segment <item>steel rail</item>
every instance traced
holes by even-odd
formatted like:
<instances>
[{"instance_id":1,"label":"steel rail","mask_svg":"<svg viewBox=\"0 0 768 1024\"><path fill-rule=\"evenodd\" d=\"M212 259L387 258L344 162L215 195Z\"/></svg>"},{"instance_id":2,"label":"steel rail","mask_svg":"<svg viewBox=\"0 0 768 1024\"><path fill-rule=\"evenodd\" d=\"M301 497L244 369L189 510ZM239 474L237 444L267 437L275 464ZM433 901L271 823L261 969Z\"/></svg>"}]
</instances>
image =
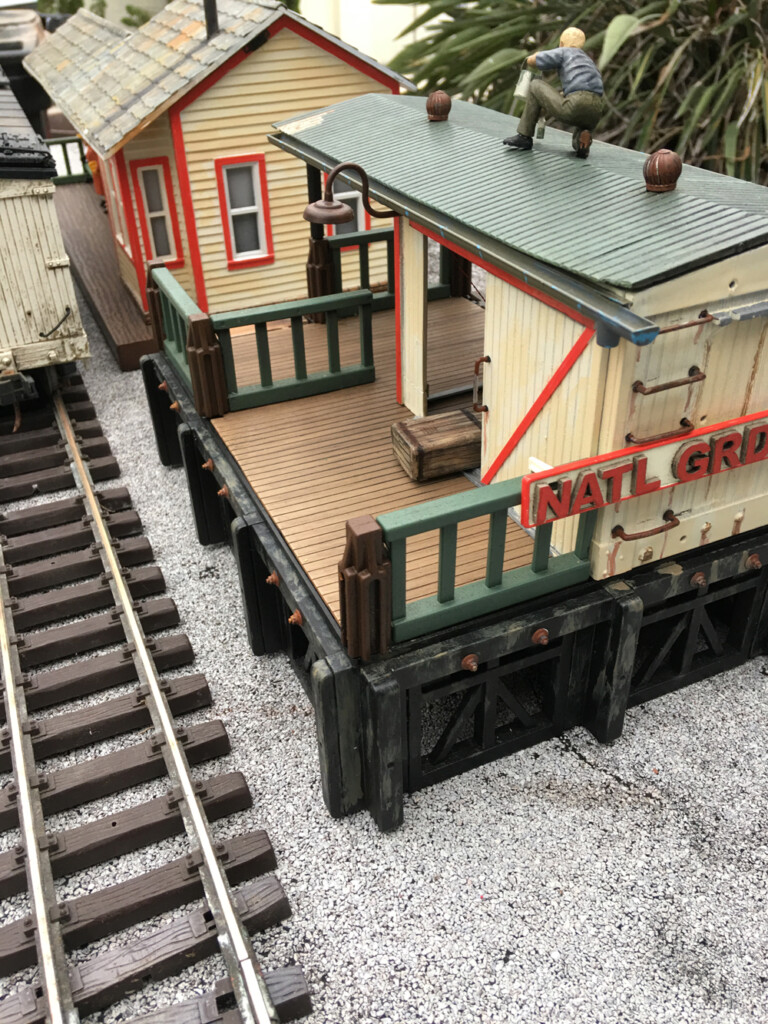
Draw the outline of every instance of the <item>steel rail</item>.
<instances>
[{"instance_id":1,"label":"steel rail","mask_svg":"<svg viewBox=\"0 0 768 1024\"><path fill-rule=\"evenodd\" d=\"M126 583L86 465L82 458L68 414L60 396L55 395L54 406L58 425L68 447L76 479L85 499L101 548L100 552L128 639L134 646L133 656L139 679L152 699L147 704L157 736L162 744L163 756L173 785L181 795L180 808L189 839L198 846L202 859L199 870L206 898L216 924L220 949L231 975L239 1010L244 1024L275 1024L279 1019L255 961L251 944L236 912L232 894L216 853L206 817L190 777L188 763L175 729L173 717L160 684L154 662L146 648L145 636Z\"/></svg>"},{"instance_id":2,"label":"steel rail","mask_svg":"<svg viewBox=\"0 0 768 1024\"><path fill-rule=\"evenodd\" d=\"M26 704L21 680L23 676L16 646L11 639L11 604L4 553L0 546L0 598L3 607L0 617L0 657L16 786L19 823L25 855L25 865L31 901L43 994L47 1007L46 1020L54 1024L77 1024L80 1019L74 1003L59 919L51 913L58 904L48 849L45 840L45 822L38 786L32 784L32 777L37 778Z\"/></svg>"}]
</instances>

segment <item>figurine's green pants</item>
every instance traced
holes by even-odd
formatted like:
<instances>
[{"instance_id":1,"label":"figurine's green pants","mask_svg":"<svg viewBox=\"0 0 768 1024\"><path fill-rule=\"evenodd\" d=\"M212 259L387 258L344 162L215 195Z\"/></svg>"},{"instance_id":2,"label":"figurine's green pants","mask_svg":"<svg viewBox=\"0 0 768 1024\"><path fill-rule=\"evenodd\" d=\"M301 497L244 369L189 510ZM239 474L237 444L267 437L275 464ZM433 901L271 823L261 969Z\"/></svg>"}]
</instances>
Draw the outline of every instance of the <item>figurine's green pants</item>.
<instances>
[{"instance_id":1,"label":"figurine's green pants","mask_svg":"<svg viewBox=\"0 0 768 1024\"><path fill-rule=\"evenodd\" d=\"M549 84L538 78L531 81L530 90L518 128L520 134L533 137L537 122L542 113L546 116L555 118L575 127L591 129L596 126L603 112L603 96L587 91L576 91L564 97Z\"/></svg>"}]
</instances>

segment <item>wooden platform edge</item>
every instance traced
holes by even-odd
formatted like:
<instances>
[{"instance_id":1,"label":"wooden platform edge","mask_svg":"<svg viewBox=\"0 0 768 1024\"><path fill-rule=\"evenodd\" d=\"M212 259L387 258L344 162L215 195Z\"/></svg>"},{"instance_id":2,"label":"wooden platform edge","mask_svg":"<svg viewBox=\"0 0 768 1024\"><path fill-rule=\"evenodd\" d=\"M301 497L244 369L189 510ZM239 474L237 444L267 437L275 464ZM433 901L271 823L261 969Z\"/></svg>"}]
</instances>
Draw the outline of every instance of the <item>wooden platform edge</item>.
<instances>
[{"instance_id":1,"label":"wooden platform edge","mask_svg":"<svg viewBox=\"0 0 768 1024\"><path fill-rule=\"evenodd\" d=\"M118 343L102 314L96 299L77 263L73 260L71 264L71 270L77 284L84 296L91 312L109 348L116 360L120 369L125 372L138 370L141 357L158 351L147 325L147 336L128 343Z\"/></svg>"}]
</instances>

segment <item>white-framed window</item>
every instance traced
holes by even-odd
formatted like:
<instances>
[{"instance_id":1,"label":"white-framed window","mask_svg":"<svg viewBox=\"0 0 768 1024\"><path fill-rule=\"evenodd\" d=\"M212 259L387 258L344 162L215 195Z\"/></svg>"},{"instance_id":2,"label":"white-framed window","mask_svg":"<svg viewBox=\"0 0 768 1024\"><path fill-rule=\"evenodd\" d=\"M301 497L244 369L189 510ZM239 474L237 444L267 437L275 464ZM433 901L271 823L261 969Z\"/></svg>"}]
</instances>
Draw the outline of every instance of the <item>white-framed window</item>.
<instances>
[{"instance_id":1,"label":"white-framed window","mask_svg":"<svg viewBox=\"0 0 768 1024\"><path fill-rule=\"evenodd\" d=\"M172 231L166 191L162 180L160 167L142 167L139 172L142 196L147 217L152 256L159 258L175 255L172 240Z\"/></svg>"},{"instance_id":2,"label":"white-framed window","mask_svg":"<svg viewBox=\"0 0 768 1024\"><path fill-rule=\"evenodd\" d=\"M147 259L156 258L163 259L169 268L183 265L179 227L174 199L170 165L167 157L132 161L130 165L134 192L137 204L144 252Z\"/></svg>"},{"instance_id":3,"label":"white-framed window","mask_svg":"<svg viewBox=\"0 0 768 1024\"><path fill-rule=\"evenodd\" d=\"M265 160L263 154L218 158L215 163L228 268L235 269L270 262L274 259L266 181Z\"/></svg>"},{"instance_id":4,"label":"white-framed window","mask_svg":"<svg viewBox=\"0 0 768 1024\"><path fill-rule=\"evenodd\" d=\"M360 192L352 189L346 184L337 178L333 183L332 190L334 198L350 207L354 213L354 219L350 221L333 226L333 233L337 235L353 233L365 230L370 227L370 218L366 216L362 201L362 196Z\"/></svg>"}]
</instances>

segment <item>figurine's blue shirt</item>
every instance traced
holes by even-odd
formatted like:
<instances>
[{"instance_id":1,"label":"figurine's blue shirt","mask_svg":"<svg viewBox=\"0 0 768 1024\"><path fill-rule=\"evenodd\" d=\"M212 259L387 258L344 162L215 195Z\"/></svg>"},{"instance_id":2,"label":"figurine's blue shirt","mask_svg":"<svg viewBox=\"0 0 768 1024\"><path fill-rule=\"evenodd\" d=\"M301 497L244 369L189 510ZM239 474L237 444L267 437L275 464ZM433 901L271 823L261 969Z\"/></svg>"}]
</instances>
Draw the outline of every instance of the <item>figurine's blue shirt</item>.
<instances>
[{"instance_id":1,"label":"figurine's blue shirt","mask_svg":"<svg viewBox=\"0 0 768 1024\"><path fill-rule=\"evenodd\" d=\"M581 49L574 47L560 47L547 51L541 51L536 54L536 66L543 70L558 69L562 90L565 96L577 91L587 91L599 95L603 95L603 84L601 76L594 62Z\"/></svg>"}]
</instances>

